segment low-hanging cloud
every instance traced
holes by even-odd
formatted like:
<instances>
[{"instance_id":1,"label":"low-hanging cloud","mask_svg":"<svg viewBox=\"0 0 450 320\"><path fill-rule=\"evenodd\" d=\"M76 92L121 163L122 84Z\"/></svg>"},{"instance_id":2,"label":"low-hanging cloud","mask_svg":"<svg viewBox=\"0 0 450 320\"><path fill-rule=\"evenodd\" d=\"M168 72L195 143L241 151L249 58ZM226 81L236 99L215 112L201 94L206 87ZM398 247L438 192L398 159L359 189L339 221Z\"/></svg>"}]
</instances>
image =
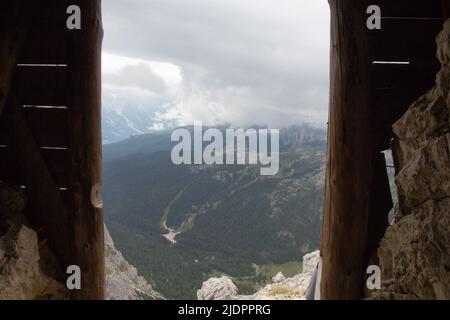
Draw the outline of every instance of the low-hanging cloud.
<instances>
[{"instance_id":1,"label":"low-hanging cloud","mask_svg":"<svg viewBox=\"0 0 450 320\"><path fill-rule=\"evenodd\" d=\"M159 75L155 74L151 68L147 65L143 63L141 63L134 65L127 65L121 68L118 72L114 73L103 73L103 82L108 84L127 87L126 86L136 87L149 92L156 94L162 94L166 93L166 86L163 79Z\"/></svg>"},{"instance_id":2,"label":"low-hanging cloud","mask_svg":"<svg viewBox=\"0 0 450 320\"><path fill-rule=\"evenodd\" d=\"M110 0L103 2L105 36L104 49L110 53L152 61L167 62L179 66L182 80L173 99L158 115L158 121L176 121L185 125L199 119L206 124L230 123L236 125L268 125L276 127L304 122L326 123L328 105L329 49L329 19L326 1L310 0L150 0ZM157 77L149 76L151 69L125 68L114 79L107 76L104 80L119 85L132 85L149 89L158 95L167 89L164 81Z\"/></svg>"}]
</instances>

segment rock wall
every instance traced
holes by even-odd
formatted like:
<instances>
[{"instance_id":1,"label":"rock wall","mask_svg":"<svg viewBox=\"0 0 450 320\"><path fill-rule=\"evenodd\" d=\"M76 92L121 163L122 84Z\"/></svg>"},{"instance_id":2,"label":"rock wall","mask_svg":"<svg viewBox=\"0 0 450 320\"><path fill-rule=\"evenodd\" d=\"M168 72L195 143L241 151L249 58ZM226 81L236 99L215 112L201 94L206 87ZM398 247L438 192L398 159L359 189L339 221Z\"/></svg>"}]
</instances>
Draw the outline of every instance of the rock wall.
<instances>
[{"instance_id":1,"label":"rock wall","mask_svg":"<svg viewBox=\"0 0 450 320\"><path fill-rule=\"evenodd\" d=\"M436 86L419 99L393 127L394 132L398 138L398 145L394 151L398 157L400 169L396 177L399 202L397 217L400 217L396 223L389 227L380 245L378 252L382 274L382 290L372 297L379 298L406 299L450 299L450 94L450 20L445 23L444 29L437 37L438 51L437 55L443 67L437 76Z\"/></svg>"},{"instance_id":2,"label":"rock wall","mask_svg":"<svg viewBox=\"0 0 450 320\"><path fill-rule=\"evenodd\" d=\"M64 285L55 279L61 277L61 270L58 270L57 260L46 245L45 241L39 242L37 233L27 225L26 218L21 214L26 204L26 199L21 190L8 186L0 181L0 300L21 300L44 299L63 299L67 298L67 291Z\"/></svg>"},{"instance_id":3,"label":"rock wall","mask_svg":"<svg viewBox=\"0 0 450 320\"><path fill-rule=\"evenodd\" d=\"M57 259L47 246L45 240L39 242L38 235L22 213L26 206L26 198L21 189L9 186L0 181L0 300L64 299L68 299L68 293L64 284L65 274L60 268ZM116 248L105 226L106 280L106 291L108 299L118 300L163 299L161 295L153 290L144 278L138 275L137 270L126 261L120 252Z\"/></svg>"},{"instance_id":4,"label":"rock wall","mask_svg":"<svg viewBox=\"0 0 450 320\"><path fill-rule=\"evenodd\" d=\"M0 300L21 300L44 299L65 299L67 293L63 284L48 276L42 264L42 251L39 250L38 239L36 232L28 227L22 225L18 227L11 228L7 234L0 238Z\"/></svg>"}]
</instances>

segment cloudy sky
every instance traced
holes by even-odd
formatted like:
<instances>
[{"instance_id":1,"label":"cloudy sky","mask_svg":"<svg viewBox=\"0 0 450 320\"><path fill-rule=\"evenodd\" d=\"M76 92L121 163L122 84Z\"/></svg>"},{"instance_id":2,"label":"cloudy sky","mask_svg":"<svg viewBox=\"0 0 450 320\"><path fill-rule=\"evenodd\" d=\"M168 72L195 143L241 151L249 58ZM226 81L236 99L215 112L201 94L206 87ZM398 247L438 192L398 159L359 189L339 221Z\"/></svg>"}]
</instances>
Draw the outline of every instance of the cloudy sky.
<instances>
[{"instance_id":1,"label":"cloudy sky","mask_svg":"<svg viewBox=\"0 0 450 320\"><path fill-rule=\"evenodd\" d=\"M104 108L114 108L118 110L132 106L147 110L153 117L152 127L161 128L175 124L192 124L195 119L211 125L228 123L237 126L262 125L278 127L306 122L323 124L327 122L329 63L329 8L326 0L105 0L103 4L103 20L105 32L103 60L103 94Z\"/></svg>"}]
</instances>

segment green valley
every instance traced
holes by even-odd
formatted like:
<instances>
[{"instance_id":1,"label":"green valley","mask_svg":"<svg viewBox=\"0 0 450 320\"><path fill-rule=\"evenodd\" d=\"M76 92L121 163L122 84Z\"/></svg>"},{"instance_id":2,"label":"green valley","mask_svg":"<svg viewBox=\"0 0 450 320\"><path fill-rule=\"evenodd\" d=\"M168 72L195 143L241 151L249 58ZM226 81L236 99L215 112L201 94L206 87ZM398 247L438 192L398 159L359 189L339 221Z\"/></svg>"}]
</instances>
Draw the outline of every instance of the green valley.
<instances>
[{"instance_id":1,"label":"green valley","mask_svg":"<svg viewBox=\"0 0 450 320\"><path fill-rule=\"evenodd\" d=\"M196 291L210 275L226 274L234 278L242 293L250 293L267 282L279 270L289 275L301 270L302 255L318 248L323 198L325 133L317 130L297 130L290 128L281 135L280 172L274 176L260 176L258 166L232 165L172 165L170 158L170 150L158 146L158 150L144 149L137 153L136 141L141 141L147 147L145 136L132 140L133 152L128 152L126 141L111 146L116 156L106 158L104 165L104 198L106 222L117 247L124 255L155 288L167 298L179 298L196 299ZM120 156L120 148L124 148L124 156ZM150 136L149 141L156 140Z\"/></svg>"}]
</instances>

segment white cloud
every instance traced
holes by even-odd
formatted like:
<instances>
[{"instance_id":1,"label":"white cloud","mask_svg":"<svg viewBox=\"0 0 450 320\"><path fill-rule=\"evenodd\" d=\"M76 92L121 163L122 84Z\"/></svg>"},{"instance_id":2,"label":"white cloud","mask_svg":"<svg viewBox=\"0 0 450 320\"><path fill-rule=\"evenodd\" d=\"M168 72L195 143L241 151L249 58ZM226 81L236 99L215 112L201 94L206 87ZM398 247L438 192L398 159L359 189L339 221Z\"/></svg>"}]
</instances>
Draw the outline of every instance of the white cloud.
<instances>
[{"instance_id":1,"label":"white cloud","mask_svg":"<svg viewBox=\"0 0 450 320\"><path fill-rule=\"evenodd\" d=\"M231 123L237 125L267 124L275 127L303 122L326 122L328 105L329 20L327 1L307 0L110 0L103 2L105 36L104 47L108 54L104 55L104 82L107 91L113 94L116 87L122 100L150 105L160 122L177 122L190 125L194 120L200 120L207 124ZM141 89L152 95L152 102L137 101L136 94ZM123 89L133 87L135 91Z\"/></svg>"}]
</instances>

